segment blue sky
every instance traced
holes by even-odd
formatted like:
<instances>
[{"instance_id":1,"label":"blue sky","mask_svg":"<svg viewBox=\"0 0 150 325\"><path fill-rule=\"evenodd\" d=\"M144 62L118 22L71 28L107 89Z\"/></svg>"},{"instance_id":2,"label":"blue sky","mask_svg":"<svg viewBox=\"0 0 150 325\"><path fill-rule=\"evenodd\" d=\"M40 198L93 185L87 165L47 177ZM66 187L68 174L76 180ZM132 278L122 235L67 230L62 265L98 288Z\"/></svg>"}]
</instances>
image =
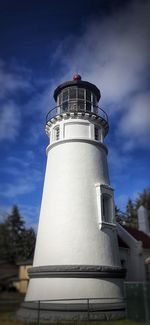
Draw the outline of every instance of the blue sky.
<instances>
[{"instance_id":1,"label":"blue sky","mask_svg":"<svg viewBox=\"0 0 150 325\"><path fill-rule=\"evenodd\" d=\"M44 131L45 116L49 109L55 106L53 98L53 91L58 84L64 81L71 80L74 72L80 73L83 80L87 80L95 84L100 88L102 96L100 106L109 114L110 130L106 140L109 151L108 157L111 183L115 190L115 202L120 209L124 210L129 197L135 199L138 193L149 186L149 167L150 157L149 153L150 119L149 107L150 99L150 84L149 80L150 56L149 32L150 28L150 4L148 0L122 1L80 0L80 2L66 1L38 1L0 0L0 37L1 41L0 62L0 148L1 152L0 185L0 211L1 215L9 212L13 204L17 204L28 225L36 226L38 221L46 162L45 148L48 143L48 139Z\"/></svg>"}]
</instances>

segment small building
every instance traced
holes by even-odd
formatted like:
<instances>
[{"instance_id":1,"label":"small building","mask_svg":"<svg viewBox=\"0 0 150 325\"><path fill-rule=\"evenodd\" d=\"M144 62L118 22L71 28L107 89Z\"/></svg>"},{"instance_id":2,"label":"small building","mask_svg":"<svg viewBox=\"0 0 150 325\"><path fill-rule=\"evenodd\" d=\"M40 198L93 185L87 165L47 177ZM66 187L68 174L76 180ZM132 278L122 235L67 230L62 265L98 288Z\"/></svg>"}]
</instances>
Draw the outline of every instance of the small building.
<instances>
[{"instance_id":1,"label":"small building","mask_svg":"<svg viewBox=\"0 0 150 325\"><path fill-rule=\"evenodd\" d=\"M138 210L138 229L128 226L122 226L117 222L117 230L119 238L120 259L122 264L127 270L126 277L126 281L150 281L150 233L149 229L148 218L146 209L142 205Z\"/></svg>"},{"instance_id":2,"label":"small building","mask_svg":"<svg viewBox=\"0 0 150 325\"><path fill-rule=\"evenodd\" d=\"M17 291L23 294L25 294L27 290L29 276L28 278L28 270L32 265L32 259L24 261L23 262L17 265L16 265L3 261L0 262L0 291Z\"/></svg>"},{"instance_id":3,"label":"small building","mask_svg":"<svg viewBox=\"0 0 150 325\"><path fill-rule=\"evenodd\" d=\"M23 261L23 262L19 264L18 281L16 283L16 287L19 292L23 294L25 294L27 290L29 280L28 271L30 267L31 269L33 261L32 259L27 259L29 260Z\"/></svg>"},{"instance_id":4,"label":"small building","mask_svg":"<svg viewBox=\"0 0 150 325\"><path fill-rule=\"evenodd\" d=\"M119 246L121 263L127 270L126 277L125 281L149 281L150 279L150 236L142 231L128 226L122 226L119 224L117 224L117 228L119 237Z\"/></svg>"}]
</instances>

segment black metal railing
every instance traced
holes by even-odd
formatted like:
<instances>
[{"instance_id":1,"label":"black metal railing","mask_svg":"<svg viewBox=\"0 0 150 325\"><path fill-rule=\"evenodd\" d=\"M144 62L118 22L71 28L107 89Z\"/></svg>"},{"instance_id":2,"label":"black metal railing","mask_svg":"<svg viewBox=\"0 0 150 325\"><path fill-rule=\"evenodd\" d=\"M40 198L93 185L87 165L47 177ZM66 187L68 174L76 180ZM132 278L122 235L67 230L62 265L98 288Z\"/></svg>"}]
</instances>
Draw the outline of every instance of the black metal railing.
<instances>
[{"instance_id":1,"label":"black metal railing","mask_svg":"<svg viewBox=\"0 0 150 325\"><path fill-rule=\"evenodd\" d=\"M106 125L108 122L108 116L106 112L101 108L95 105L95 107L92 102L81 100L71 100L63 103L62 104L51 109L46 116L46 124L53 118L64 113L69 113L74 112L74 113L78 112L85 113L83 114L88 113L95 116L100 117L105 121L106 121Z\"/></svg>"},{"instance_id":2,"label":"black metal railing","mask_svg":"<svg viewBox=\"0 0 150 325\"><path fill-rule=\"evenodd\" d=\"M124 286L126 303L126 315L129 320L137 322L141 322L147 325L150 325L150 282L140 282L134 281L136 282L125 282Z\"/></svg>"},{"instance_id":3,"label":"black metal railing","mask_svg":"<svg viewBox=\"0 0 150 325\"><path fill-rule=\"evenodd\" d=\"M56 312L56 313L64 311L65 312L77 312L76 319L76 320L80 320L80 317L78 313L84 313L84 320L88 321L94 319L92 316L95 312L99 312L107 313L105 306L105 305L110 303L112 308L113 303L114 304L120 304L120 311L126 312L125 311L125 306L124 297L111 297L92 298L88 298L84 297L86 298L70 299L58 299L29 301L22 305L23 309L28 309L35 310L35 313L34 320L38 322L36 323L40 325L43 318L42 312L50 313L52 312ZM107 318L109 318L109 315L107 315ZM104 308L103 310L103 306L104 304Z\"/></svg>"}]
</instances>

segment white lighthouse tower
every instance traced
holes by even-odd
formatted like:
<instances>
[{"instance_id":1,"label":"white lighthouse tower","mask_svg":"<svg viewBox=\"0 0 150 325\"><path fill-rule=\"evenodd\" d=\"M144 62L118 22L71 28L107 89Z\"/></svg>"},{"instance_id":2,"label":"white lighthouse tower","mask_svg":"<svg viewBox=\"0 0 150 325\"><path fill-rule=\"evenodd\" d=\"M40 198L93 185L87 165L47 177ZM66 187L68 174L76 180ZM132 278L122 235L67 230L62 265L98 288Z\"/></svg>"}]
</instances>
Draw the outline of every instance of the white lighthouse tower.
<instances>
[{"instance_id":1,"label":"white lighthouse tower","mask_svg":"<svg viewBox=\"0 0 150 325\"><path fill-rule=\"evenodd\" d=\"M87 309L93 319L123 318L124 310L123 296L122 292L124 272L120 265L119 254L114 213L113 190L110 185L107 162L107 150L104 139L108 132L109 125L106 113L97 106L100 98L100 90L93 84L82 80L78 73L73 79L58 86L54 92L54 97L57 106L48 113L46 120L46 132L50 141L46 150L47 154L47 163L36 245L33 266L29 271L30 280L26 297L22 310L23 317L36 318L36 312L37 304L32 302L40 301L40 314L43 319L55 320L86 319Z\"/></svg>"}]
</instances>

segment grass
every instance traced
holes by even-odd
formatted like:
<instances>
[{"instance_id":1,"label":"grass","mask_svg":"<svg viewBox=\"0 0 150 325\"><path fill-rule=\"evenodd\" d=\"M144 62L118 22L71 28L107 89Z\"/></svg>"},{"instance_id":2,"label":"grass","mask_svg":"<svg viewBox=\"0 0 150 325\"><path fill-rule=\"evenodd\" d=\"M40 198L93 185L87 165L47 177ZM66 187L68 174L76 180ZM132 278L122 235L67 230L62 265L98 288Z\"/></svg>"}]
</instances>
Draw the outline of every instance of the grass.
<instances>
[{"instance_id":1,"label":"grass","mask_svg":"<svg viewBox=\"0 0 150 325\"><path fill-rule=\"evenodd\" d=\"M114 321L94 321L80 322L76 321L71 323L72 322L67 322L66 325L107 325L105 324L110 325L144 325L144 323L139 323L128 320L116 320ZM13 312L2 312L0 315L0 325L37 325L37 321L33 323L20 321L15 319L15 313ZM52 325L57 325L62 324L58 322ZM46 325L43 323L41 321L39 325ZM46 323L47 325L49 324L47 323Z\"/></svg>"}]
</instances>

